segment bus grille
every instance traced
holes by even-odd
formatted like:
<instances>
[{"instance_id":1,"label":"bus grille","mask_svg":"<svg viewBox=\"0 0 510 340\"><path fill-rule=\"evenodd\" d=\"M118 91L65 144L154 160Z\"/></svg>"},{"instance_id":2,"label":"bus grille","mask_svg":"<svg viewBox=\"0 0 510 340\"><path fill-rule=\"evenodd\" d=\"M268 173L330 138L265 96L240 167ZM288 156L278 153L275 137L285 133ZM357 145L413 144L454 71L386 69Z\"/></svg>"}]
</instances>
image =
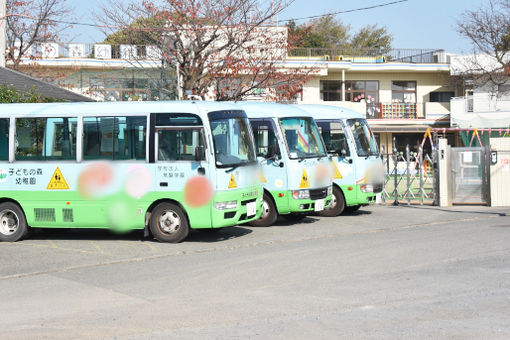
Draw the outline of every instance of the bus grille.
<instances>
[{"instance_id":1,"label":"bus grille","mask_svg":"<svg viewBox=\"0 0 510 340\"><path fill-rule=\"evenodd\" d=\"M46 222L54 222L55 220L55 209L51 208L34 208L35 221Z\"/></svg>"},{"instance_id":2,"label":"bus grille","mask_svg":"<svg viewBox=\"0 0 510 340\"><path fill-rule=\"evenodd\" d=\"M310 195L310 199L314 200L321 199L325 198L327 195L327 188L323 188L319 189L313 189L309 190Z\"/></svg>"},{"instance_id":3,"label":"bus grille","mask_svg":"<svg viewBox=\"0 0 510 340\"><path fill-rule=\"evenodd\" d=\"M74 222L73 213L73 209L62 208L63 221L66 222Z\"/></svg>"}]
</instances>

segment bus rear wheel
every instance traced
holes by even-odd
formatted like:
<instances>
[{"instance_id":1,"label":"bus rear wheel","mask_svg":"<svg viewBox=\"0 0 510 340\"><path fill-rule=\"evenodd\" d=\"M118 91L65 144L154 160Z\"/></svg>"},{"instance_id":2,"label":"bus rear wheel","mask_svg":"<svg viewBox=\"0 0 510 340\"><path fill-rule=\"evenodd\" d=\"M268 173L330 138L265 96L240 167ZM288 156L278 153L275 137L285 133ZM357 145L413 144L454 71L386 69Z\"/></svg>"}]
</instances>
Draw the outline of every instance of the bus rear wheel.
<instances>
[{"instance_id":1,"label":"bus rear wheel","mask_svg":"<svg viewBox=\"0 0 510 340\"><path fill-rule=\"evenodd\" d=\"M149 224L150 229L155 239L161 242L176 243L180 242L188 236L189 232L189 227L187 219L181 208L172 203L165 202L157 205L156 207L152 212Z\"/></svg>"},{"instance_id":2,"label":"bus rear wheel","mask_svg":"<svg viewBox=\"0 0 510 340\"><path fill-rule=\"evenodd\" d=\"M28 234L29 229L26 220L25 216L21 208L17 204L10 202L5 202L0 204L0 241L11 242L15 242L21 239Z\"/></svg>"},{"instance_id":3,"label":"bus rear wheel","mask_svg":"<svg viewBox=\"0 0 510 340\"><path fill-rule=\"evenodd\" d=\"M275 205L272 200L268 193L265 192L263 195L263 210L260 218L256 220L249 222L250 225L256 227L266 227L270 226L276 222L278 216Z\"/></svg>"},{"instance_id":4,"label":"bus rear wheel","mask_svg":"<svg viewBox=\"0 0 510 340\"><path fill-rule=\"evenodd\" d=\"M324 210L318 213L318 215L326 217L334 217L339 215L344 211L345 207L345 200L342 192L338 187L334 186L333 185L333 189L332 200L330 206Z\"/></svg>"}]
</instances>

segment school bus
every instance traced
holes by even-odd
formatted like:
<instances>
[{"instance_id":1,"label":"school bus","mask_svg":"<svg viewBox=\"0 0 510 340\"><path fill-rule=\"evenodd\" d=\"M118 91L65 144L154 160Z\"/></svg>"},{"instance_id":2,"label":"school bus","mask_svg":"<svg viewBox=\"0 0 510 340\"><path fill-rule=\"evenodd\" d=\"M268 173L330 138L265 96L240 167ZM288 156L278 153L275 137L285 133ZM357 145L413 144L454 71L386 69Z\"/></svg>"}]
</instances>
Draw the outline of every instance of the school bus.
<instances>
[{"instance_id":1,"label":"school bus","mask_svg":"<svg viewBox=\"0 0 510 340\"><path fill-rule=\"evenodd\" d=\"M232 226L258 219L262 211L262 186L256 175L258 170L252 134L246 113L234 104L213 102L163 101L155 102L56 103L46 104L0 104L0 241L17 241L27 236L31 228L110 228L118 231L141 229L161 242L179 242L186 238L191 229L210 229Z\"/></svg>"}]
</instances>

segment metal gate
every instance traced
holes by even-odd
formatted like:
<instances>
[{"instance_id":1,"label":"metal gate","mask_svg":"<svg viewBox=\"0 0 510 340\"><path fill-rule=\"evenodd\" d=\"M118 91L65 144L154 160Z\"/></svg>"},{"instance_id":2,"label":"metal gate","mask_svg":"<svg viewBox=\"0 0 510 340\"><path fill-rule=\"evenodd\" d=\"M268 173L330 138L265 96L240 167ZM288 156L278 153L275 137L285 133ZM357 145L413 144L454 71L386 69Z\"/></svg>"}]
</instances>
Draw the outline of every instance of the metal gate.
<instances>
[{"instance_id":1,"label":"metal gate","mask_svg":"<svg viewBox=\"0 0 510 340\"><path fill-rule=\"evenodd\" d=\"M437 182L435 169L437 169L436 162L435 151L432 155L424 154L421 145L417 154L410 151L407 144L405 153L399 153L394 148L393 153L383 154L383 158L386 168L386 176L381 199L386 202L392 202L395 206L401 203L428 204L433 204L438 197L436 187Z\"/></svg>"},{"instance_id":2,"label":"metal gate","mask_svg":"<svg viewBox=\"0 0 510 340\"><path fill-rule=\"evenodd\" d=\"M451 166L450 181L450 193L453 203L469 203L486 204L488 201L488 162L486 149L482 147L453 147L451 150L451 157L450 161Z\"/></svg>"}]
</instances>

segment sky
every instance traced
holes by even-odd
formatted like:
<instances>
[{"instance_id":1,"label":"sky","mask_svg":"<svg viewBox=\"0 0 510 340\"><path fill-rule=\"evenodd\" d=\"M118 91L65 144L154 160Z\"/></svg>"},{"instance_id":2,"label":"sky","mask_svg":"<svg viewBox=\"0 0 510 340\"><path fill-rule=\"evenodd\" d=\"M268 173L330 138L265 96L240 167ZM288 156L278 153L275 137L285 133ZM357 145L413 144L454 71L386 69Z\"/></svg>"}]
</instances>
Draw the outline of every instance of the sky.
<instances>
[{"instance_id":1,"label":"sky","mask_svg":"<svg viewBox=\"0 0 510 340\"><path fill-rule=\"evenodd\" d=\"M384 7L336 15L335 18L351 26L354 31L366 25L373 24L386 27L393 36L393 48L404 48L443 49L447 52L454 53L470 53L472 49L470 42L460 37L455 29L456 23L460 19L461 13L467 10L474 10L487 1L479 0L408 0L408 1ZM391 2L391 0L359 0L355 1L333 0L295 0L279 17L280 23L284 24L287 19L304 17L371 6ZM67 40L77 42L88 43L101 42L105 36L99 29L78 25L66 32ZM101 0L67 0L68 5L74 8L75 17L78 21L92 23L96 21L91 12L98 10ZM302 19L298 24L307 21Z\"/></svg>"}]
</instances>

